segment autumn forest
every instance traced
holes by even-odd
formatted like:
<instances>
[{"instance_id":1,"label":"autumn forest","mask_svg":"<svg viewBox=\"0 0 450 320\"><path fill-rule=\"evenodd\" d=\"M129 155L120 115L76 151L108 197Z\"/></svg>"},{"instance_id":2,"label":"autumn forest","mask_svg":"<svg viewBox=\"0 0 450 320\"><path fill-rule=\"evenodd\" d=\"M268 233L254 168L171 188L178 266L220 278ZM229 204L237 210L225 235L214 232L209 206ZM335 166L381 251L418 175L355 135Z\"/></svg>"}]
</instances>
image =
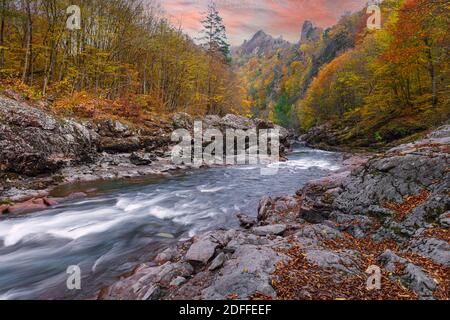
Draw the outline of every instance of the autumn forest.
<instances>
[{"instance_id":1,"label":"autumn forest","mask_svg":"<svg viewBox=\"0 0 450 320\"><path fill-rule=\"evenodd\" d=\"M196 115L233 113L268 119L282 125L303 131L326 123L338 132L337 141L360 147L386 143L411 136L448 119L450 113L449 98L450 83L448 58L450 41L448 31L450 9L448 1L432 0L386 0L381 5L383 21L381 30L368 30L366 26L367 15L365 10L343 16L335 26L324 30L311 26L300 42L274 46L259 54L247 53L229 47L225 26L216 5L205 7L202 38L194 39L184 34L182 28L169 22L158 6L138 0L76 0L1 0L0 61L0 85L3 90L11 89L19 91L30 99L48 99L56 112L81 117L94 117L106 114L129 119L139 119L143 113L168 114L181 111ZM66 9L71 3L81 7L80 30L66 29L68 17Z\"/></svg>"}]
</instances>

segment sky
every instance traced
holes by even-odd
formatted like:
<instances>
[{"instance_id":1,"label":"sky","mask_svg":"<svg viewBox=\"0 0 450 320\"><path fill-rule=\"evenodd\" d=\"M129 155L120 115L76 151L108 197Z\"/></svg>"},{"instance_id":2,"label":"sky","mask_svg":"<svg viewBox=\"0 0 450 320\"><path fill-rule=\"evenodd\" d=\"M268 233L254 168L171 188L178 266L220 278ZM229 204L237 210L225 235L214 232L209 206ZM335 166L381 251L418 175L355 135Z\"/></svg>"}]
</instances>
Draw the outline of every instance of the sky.
<instances>
[{"instance_id":1,"label":"sky","mask_svg":"<svg viewBox=\"0 0 450 320\"><path fill-rule=\"evenodd\" d=\"M324 28L334 25L345 12L353 12L361 9L367 4L367 0L215 0L226 26L229 42L233 45L240 45L245 39L249 39L255 33L261 29L275 37L281 36L288 41L297 42L300 38L301 26L306 19L312 21L318 26ZM202 26L200 22L210 0L160 0L163 9L173 24L177 26L181 26L185 33L197 39Z\"/></svg>"}]
</instances>

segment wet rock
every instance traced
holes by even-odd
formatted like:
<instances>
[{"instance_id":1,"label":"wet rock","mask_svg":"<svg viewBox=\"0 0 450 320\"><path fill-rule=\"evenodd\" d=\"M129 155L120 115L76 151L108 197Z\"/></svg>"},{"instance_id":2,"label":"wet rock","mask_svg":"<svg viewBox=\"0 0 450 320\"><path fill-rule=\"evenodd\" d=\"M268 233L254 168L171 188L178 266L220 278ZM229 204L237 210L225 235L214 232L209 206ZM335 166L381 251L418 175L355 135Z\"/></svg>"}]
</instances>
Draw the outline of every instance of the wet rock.
<instances>
[{"instance_id":1,"label":"wet rock","mask_svg":"<svg viewBox=\"0 0 450 320\"><path fill-rule=\"evenodd\" d=\"M409 250L422 256L427 257L431 259L435 262L439 264L443 265L450 268L450 245L445 241L439 239L431 238L421 238L423 239L413 240L409 246Z\"/></svg>"},{"instance_id":2,"label":"wet rock","mask_svg":"<svg viewBox=\"0 0 450 320\"><path fill-rule=\"evenodd\" d=\"M258 221L265 221L268 217L270 208L273 204L273 200L269 197L265 197L260 201L258 209L258 213L257 217Z\"/></svg>"},{"instance_id":3,"label":"wet rock","mask_svg":"<svg viewBox=\"0 0 450 320\"><path fill-rule=\"evenodd\" d=\"M246 229L249 229L254 226L257 222L255 219L251 218L244 214L238 214L236 215L240 223L240 226Z\"/></svg>"},{"instance_id":4,"label":"wet rock","mask_svg":"<svg viewBox=\"0 0 450 320\"><path fill-rule=\"evenodd\" d=\"M285 232L287 228L286 225L278 224L276 225L270 225L258 227L253 228L252 232L257 235L261 236L276 235L280 235Z\"/></svg>"},{"instance_id":5,"label":"wet rock","mask_svg":"<svg viewBox=\"0 0 450 320\"><path fill-rule=\"evenodd\" d=\"M164 264L167 262L171 261L176 257L178 253L176 249L172 248L167 248L167 249L160 253L159 253L155 259L155 262L159 264Z\"/></svg>"},{"instance_id":6,"label":"wet rock","mask_svg":"<svg viewBox=\"0 0 450 320\"><path fill-rule=\"evenodd\" d=\"M221 253L217 255L217 256L213 261L208 269L210 271L214 271L222 267L226 260L226 255L223 253Z\"/></svg>"}]
</instances>

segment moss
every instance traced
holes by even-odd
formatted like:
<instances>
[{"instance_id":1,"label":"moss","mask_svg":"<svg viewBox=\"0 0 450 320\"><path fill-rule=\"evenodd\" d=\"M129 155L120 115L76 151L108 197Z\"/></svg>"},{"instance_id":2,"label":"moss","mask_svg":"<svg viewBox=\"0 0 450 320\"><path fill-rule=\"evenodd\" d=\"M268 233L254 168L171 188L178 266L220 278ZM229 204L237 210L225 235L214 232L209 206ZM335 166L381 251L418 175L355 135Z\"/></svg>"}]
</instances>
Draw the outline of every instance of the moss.
<instances>
[{"instance_id":1,"label":"moss","mask_svg":"<svg viewBox=\"0 0 450 320\"><path fill-rule=\"evenodd\" d=\"M7 198L7 199L0 200L0 205L13 205L14 203L11 199Z\"/></svg>"}]
</instances>

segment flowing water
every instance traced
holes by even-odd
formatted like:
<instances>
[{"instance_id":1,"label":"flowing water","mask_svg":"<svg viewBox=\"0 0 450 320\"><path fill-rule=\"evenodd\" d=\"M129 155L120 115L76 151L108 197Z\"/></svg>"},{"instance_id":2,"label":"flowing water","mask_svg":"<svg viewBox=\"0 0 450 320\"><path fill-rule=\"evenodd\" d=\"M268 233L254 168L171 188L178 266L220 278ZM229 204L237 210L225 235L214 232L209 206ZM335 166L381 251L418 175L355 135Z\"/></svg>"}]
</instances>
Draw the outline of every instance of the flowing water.
<instances>
[{"instance_id":1,"label":"flowing water","mask_svg":"<svg viewBox=\"0 0 450 320\"><path fill-rule=\"evenodd\" d=\"M2 217L0 221L0 299L76 299L91 298L99 289L112 283L121 275L131 271L139 262L148 261L166 247L203 231L218 228L238 227L238 222L234 214L241 212L254 216L260 199L266 195L276 196L293 194L307 182L328 175L331 171L339 169L342 160L339 154L299 147L289 157L289 161L279 164L278 174L271 176L261 175L261 165L211 168L198 170L169 178L149 178L138 181L113 181L90 184L101 191L91 197L63 204L41 212L17 217ZM67 268L71 265L78 265L82 272L82 290L67 291L66 282L68 277Z\"/></svg>"}]
</instances>

